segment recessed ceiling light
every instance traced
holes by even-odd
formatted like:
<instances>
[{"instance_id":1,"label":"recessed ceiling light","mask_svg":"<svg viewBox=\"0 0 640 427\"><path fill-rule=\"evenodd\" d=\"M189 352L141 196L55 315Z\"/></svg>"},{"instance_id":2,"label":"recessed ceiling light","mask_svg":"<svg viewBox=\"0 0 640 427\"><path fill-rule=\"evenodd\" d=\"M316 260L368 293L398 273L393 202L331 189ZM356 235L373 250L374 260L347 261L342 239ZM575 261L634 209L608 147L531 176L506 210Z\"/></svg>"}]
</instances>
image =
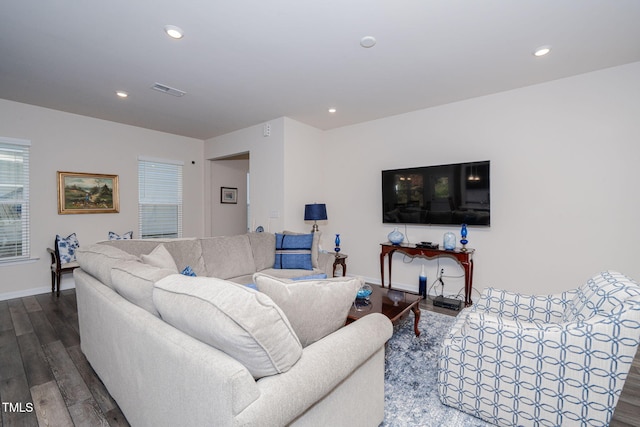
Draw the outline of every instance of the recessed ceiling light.
<instances>
[{"instance_id":1,"label":"recessed ceiling light","mask_svg":"<svg viewBox=\"0 0 640 427\"><path fill-rule=\"evenodd\" d=\"M547 55L551 50L551 46L542 46L535 49L535 51L533 53L534 56L539 57Z\"/></svg>"},{"instance_id":2,"label":"recessed ceiling light","mask_svg":"<svg viewBox=\"0 0 640 427\"><path fill-rule=\"evenodd\" d=\"M128 97L128 93L124 91L116 91L116 95L121 98L126 98Z\"/></svg>"},{"instance_id":3,"label":"recessed ceiling light","mask_svg":"<svg viewBox=\"0 0 640 427\"><path fill-rule=\"evenodd\" d=\"M330 113L336 113L337 109L336 111L336 108L329 108L328 111Z\"/></svg>"},{"instance_id":4,"label":"recessed ceiling light","mask_svg":"<svg viewBox=\"0 0 640 427\"><path fill-rule=\"evenodd\" d=\"M166 25L164 28L166 34L175 39L180 39L182 38L184 34L182 29L176 26L172 25Z\"/></svg>"},{"instance_id":5,"label":"recessed ceiling light","mask_svg":"<svg viewBox=\"0 0 640 427\"><path fill-rule=\"evenodd\" d=\"M364 36L360 41L360 45L364 48L370 48L376 45L376 41L375 37L371 36Z\"/></svg>"}]
</instances>

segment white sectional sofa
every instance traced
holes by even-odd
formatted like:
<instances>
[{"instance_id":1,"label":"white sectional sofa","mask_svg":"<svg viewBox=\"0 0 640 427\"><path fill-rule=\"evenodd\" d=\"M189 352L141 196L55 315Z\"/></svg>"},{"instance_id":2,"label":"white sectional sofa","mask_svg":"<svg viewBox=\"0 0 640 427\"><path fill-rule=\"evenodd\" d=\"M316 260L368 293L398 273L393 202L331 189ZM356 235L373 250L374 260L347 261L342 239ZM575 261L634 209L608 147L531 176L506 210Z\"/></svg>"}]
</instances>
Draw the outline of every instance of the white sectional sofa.
<instances>
[{"instance_id":1,"label":"white sectional sofa","mask_svg":"<svg viewBox=\"0 0 640 427\"><path fill-rule=\"evenodd\" d=\"M283 289L302 296L301 301L284 301L279 307L265 292L259 292L241 284L280 286L273 276L298 277L330 271L332 260L314 250L313 270L274 269L275 236L267 233L251 233L247 235L197 239L110 241L84 247L77 252L80 268L74 271L82 350L132 426L329 426L378 426L384 418L384 346L392 333L392 326L386 315L372 314L347 326L323 331L331 317L344 316L359 285L353 278L283 283ZM191 266L197 278L175 273ZM319 326L314 328L299 322L313 322ZM302 336L310 331L317 336Z\"/></svg>"}]
</instances>

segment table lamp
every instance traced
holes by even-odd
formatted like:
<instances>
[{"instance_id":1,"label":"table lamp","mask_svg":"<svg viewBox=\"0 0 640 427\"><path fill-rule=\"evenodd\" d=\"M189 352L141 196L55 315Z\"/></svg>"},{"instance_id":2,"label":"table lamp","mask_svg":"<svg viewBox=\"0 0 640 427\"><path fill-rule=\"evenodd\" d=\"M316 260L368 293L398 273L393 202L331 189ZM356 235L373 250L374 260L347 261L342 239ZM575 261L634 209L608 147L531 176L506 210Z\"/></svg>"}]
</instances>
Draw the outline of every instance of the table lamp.
<instances>
[{"instance_id":1,"label":"table lamp","mask_svg":"<svg viewBox=\"0 0 640 427\"><path fill-rule=\"evenodd\" d=\"M312 204L306 204L305 207L304 221L314 221L314 226L313 224L312 232L317 232L318 230L317 220L327 220L326 204L319 204L316 203Z\"/></svg>"}]
</instances>

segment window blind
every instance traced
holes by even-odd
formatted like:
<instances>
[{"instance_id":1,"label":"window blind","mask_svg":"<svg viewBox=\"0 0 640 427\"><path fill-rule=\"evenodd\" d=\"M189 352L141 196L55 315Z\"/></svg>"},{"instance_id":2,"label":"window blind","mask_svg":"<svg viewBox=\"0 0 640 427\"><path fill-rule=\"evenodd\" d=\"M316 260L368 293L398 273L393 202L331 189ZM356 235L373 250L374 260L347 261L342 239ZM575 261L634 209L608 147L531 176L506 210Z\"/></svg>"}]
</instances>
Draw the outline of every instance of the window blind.
<instances>
[{"instance_id":1,"label":"window blind","mask_svg":"<svg viewBox=\"0 0 640 427\"><path fill-rule=\"evenodd\" d=\"M0 137L0 263L24 260L30 258L29 237L30 230L29 215L29 159L30 145L29 141Z\"/></svg>"},{"instance_id":2,"label":"window blind","mask_svg":"<svg viewBox=\"0 0 640 427\"><path fill-rule=\"evenodd\" d=\"M139 158L139 234L142 239L151 238L171 238L182 237L182 164L169 161L152 160Z\"/></svg>"}]
</instances>

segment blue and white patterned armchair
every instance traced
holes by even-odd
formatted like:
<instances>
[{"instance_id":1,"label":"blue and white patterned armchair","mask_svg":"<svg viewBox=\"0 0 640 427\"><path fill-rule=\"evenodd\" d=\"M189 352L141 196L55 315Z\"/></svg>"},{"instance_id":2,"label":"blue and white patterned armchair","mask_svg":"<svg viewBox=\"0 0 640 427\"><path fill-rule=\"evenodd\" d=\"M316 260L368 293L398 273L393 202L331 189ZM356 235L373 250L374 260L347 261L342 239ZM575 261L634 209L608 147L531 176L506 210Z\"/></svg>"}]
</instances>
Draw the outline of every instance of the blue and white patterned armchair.
<instances>
[{"instance_id":1,"label":"blue and white patterned armchair","mask_svg":"<svg viewBox=\"0 0 640 427\"><path fill-rule=\"evenodd\" d=\"M484 290L477 304L462 311L445 340L439 361L438 387L442 403L501 426L608 426L640 342L640 285L618 272L604 272L589 280L585 285L577 289L550 296L529 296L489 288Z\"/></svg>"}]
</instances>

